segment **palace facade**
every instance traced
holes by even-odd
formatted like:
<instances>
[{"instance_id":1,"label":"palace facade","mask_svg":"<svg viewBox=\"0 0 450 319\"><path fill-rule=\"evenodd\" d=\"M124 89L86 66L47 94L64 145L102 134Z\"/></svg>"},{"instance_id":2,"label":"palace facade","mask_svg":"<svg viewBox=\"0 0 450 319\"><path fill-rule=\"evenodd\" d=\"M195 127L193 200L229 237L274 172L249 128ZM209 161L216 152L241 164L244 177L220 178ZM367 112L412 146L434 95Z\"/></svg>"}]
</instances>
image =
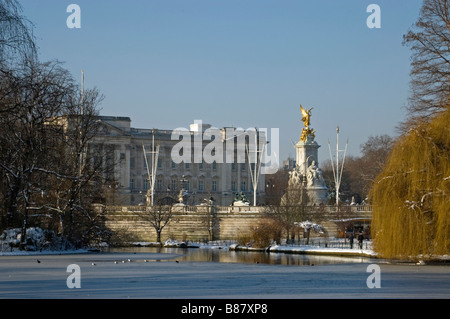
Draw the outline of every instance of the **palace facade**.
<instances>
[{"instance_id":1,"label":"palace facade","mask_svg":"<svg viewBox=\"0 0 450 319\"><path fill-rule=\"evenodd\" d=\"M104 163L114 163L114 184L111 188L108 198L109 205L143 205L148 201L153 173L155 177L153 182L154 204L179 202L179 193L183 190L184 203L188 205L197 205L212 198L217 205L231 206L237 193L245 195L252 205L256 194L257 205L262 203L265 187L264 174L259 174L255 193L253 185L258 167L251 154L260 147L252 147L253 136L245 131L236 131L229 127L217 129L197 121L177 134L176 130L133 128L129 117L99 116L100 127L90 146L104 150ZM264 133L255 129L256 145L267 143ZM217 135L211 138L211 132ZM230 132L237 133L230 137Z\"/></svg>"}]
</instances>

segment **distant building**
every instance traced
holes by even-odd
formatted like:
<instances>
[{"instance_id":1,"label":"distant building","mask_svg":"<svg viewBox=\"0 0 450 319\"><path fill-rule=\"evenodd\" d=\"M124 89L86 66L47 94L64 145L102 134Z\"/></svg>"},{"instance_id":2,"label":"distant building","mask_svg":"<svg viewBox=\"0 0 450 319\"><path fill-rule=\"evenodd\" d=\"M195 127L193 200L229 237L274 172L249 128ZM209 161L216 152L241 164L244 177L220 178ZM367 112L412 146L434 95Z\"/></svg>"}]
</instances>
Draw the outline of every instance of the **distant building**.
<instances>
[{"instance_id":1,"label":"distant building","mask_svg":"<svg viewBox=\"0 0 450 319\"><path fill-rule=\"evenodd\" d=\"M105 156L113 157L105 160L114 163L115 184L108 199L111 204L122 205L135 205L146 204L146 195L151 186L148 173L151 169L151 153L159 144L159 149L154 186L154 202L178 202L178 196L181 189L185 189L184 197L186 205L196 205L212 197L217 205L231 205L237 193L244 193L250 201L253 197L253 187L251 169L255 169L255 163L249 162L247 154L241 150L251 149L249 142L253 139L249 136L239 137L229 137L227 133L232 132L234 128L226 128L216 129L222 136L214 140L202 138L211 126L206 124L196 123L181 133L189 136L190 141L182 141L191 147L185 148L181 157L189 156L190 160L179 162L173 155L173 148L179 149L180 139L172 139L174 130L132 128L130 117L99 116L100 128L90 146L111 150ZM260 174L256 193L258 205L260 200L264 195L265 181L264 174ZM222 156L223 160L211 161L202 157L199 159L206 147L212 152L212 157ZM259 131L257 135L259 143L265 143L265 136ZM147 154L147 162L144 156L144 150Z\"/></svg>"},{"instance_id":2,"label":"distant building","mask_svg":"<svg viewBox=\"0 0 450 319\"><path fill-rule=\"evenodd\" d=\"M294 158L290 157L287 158L287 159L283 161L283 169L288 171L292 171L295 168L296 164L296 160Z\"/></svg>"}]
</instances>

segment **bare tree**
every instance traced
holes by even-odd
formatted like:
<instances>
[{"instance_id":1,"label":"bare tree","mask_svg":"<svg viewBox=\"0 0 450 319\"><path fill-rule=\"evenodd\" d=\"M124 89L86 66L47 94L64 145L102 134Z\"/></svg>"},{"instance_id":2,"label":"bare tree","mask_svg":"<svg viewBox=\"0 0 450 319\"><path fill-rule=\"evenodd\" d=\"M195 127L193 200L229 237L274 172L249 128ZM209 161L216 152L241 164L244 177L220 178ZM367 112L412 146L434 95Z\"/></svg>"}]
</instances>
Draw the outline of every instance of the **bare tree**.
<instances>
[{"instance_id":1,"label":"bare tree","mask_svg":"<svg viewBox=\"0 0 450 319\"><path fill-rule=\"evenodd\" d=\"M32 61L27 61L20 70L15 72L3 73L2 80L6 88L6 94L1 94L0 109L2 110L0 120L1 131L0 142L0 167L4 175L8 214L7 222L10 227L20 204L23 215L23 237L24 239L28 220L28 212L35 205L33 197L38 193L42 192L40 180L42 171L46 170L45 165L52 162L51 157L54 152L54 137L47 121L61 114L72 90L72 86L68 72L53 63L36 63Z\"/></svg>"},{"instance_id":2,"label":"bare tree","mask_svg":"<svg viewBox=\"0 0 450 319\"><path fill-rule=\"evenodd\" d=\"M266 185L265 186L265 201L267 205L279 205L282 197L285 192L288 185L289 175L289 171L281 167L276 173L266 176L265 181Z\"/></svg>"},{"instance_id":3,"label":"bare tree","mask_svg":"<svg viewBox=\"0 0 450 319\"><path fill-rule=\"evenodd\" d=\"M39 212L46 216L51 216L52 221L47 221L47 225L54 224L54 219L58 219L58 227L62 235L67 239L80 241L98 234L101 215L92 210L91 204L101 197L105 181L113 183L114 175L112 171L115 163L107 147L93 147L91 143L98 127L98 106L103 98L96 89L81 90L67 70L58 62L38 62L32 23L21 15L22 9L17 0L0 0L0 162L1 220L1 226L12 227L22 224L22 240L25 240L25 232L29 222L30 211Z\"/></svg>"},{"instance_id":4,"label":"bare tree","mask_svg":"<svg viewBox=\"0 0 450 319\"><path fill-rule=\"evenodd\" d=\"M98 105L103 99L97 90L85 90L83 96L70 74L57 62L40 63L30 60L14 71L3 71L0 75L0 149L0 172L2 176L2 194L6 216L6 227L12 227L17 224L18 214L22 216L22 240L28 225L29 211L40 212L51 215L59 221L59 230L62 236L70 241L84 242L96 231L99 221L91 206L101 191L106 178L114 178L110 171L114 163L105 163L107 156L102 148L100 155L90 145L98 126Z\"/></svg>"},{"instance_id":5,"label":"bare tree","mask_svg":"<svg viewBox=\"0 0 450 319\"><path fill-rule=\"evenodd\" d=\"M383 169L395 142L395 138L388 135L379 135L375 136L370 136L365 143L361 145L361 152L363 154L359 157L353 156L348 156L345 161L345 165L341 182L340 192L345 200L350 200L353 196L357 202L364 200L367 196L377 176ZM324 178L329 189L333 193L334 187L334 181L333 172L330 161L325 161L322 166Z\"/></svg>"},{"instance_id":6,"label":"bare tree","mask_svg":"<svg viewBox=\"0 0 450 319\"><path fill-rule=\"evenodd\" d=\"M383 170L390 155L396 139L388 135L379 135L377 136L370 136L366 142L361 147L362 156L361 159L361 168L357 177L365 182L362 190L364 195L367 195L371 188L375 179L381 172Z\"/></svg>"},{"instance_id":7,"label":"bare tree","mask_svg":"<svg viewBox=\"0 0 450 319\"><path fill-rule=\"evenodd\" d=\"M6 67L11 69L13 64L20 63L25 60L34 60L37 55L37 49L33 32L33 24L21 15L22 9L18 1L14 0L0 0L0 65L2 69Z\"/></svg>"},{"instance_id":8,"label":"bare tree","mask_svg":"<svg viewBox=\"0 0 450 319\"><path fill-rule=\"evenodd\" d=\"M219 221L217 218L216 213L216 209L214 206L214 201L210 199L204 199L202 204L198 206L197 207L197 213L200 217L201 223L208 233L208 239L209 241L214 240L214 229L219 225Z\"/></svg>"},{"instance_id":9,"label":"bare tree","mask_svg":"<svg viewBox=\"0 0 450 319\"><path fill-rule=\"evenodd\" d=\"M443 110L448 107L448 100L450 92L450 7L450 1L446 0L425 0L422 7L419 18L410 31L403 36L404 44L410 47L412 52L411 88L412 94L410 98L410 104L408 108L410 115L409 121L403 124L403 129L407 130L409 126L422 118L426 120L438 112Z\"/></svg>"},{"instance_id":10,"label":"bare tree","mask_svg":"<svg viewBox=\"0 0 450 319\"><path fill-rule=\"evenodd\" d=\"M156 232L157 238L157 242L161 244L161 233L164 228L170 221L173 215L173 207L170 205L157 205L153 206L148 206L146 210L148 216L146 217L154 228Z\"/></svg>"},{"instance_id":11,"label":"bare tree","mask_svg":"<svg viewBox=\"0 0 450 319\"><path fill-rule=\"evenodd\" d=\"M44 171L52 177L53 201L49 201L46 205L58 214L59 220L59 231L65 237L71 239L89 237L86 233L91 229L88 225L95 220L91 205L96 201L101 201L101 193L104 189L105 182L114 183L114 169L113 150L94 142L99 126L98 117L98 105L103 98L96 89L86 90L82 93L76 87L71 97L62 116L52 119L53 125L61 130L60 152L55 157L59 160L53 162L53 169ZM81 226L76 223L76 215L82 215L85 225ZM84 234L79 231L83 230Z\"/></svg>"},{"instance_id":12,"label":"bare tree","mask_svg":"<svg viewBox=\"0 0 450 319\"><path fill-rule=\"evenodd\" d=\"M305 187L303 186L297 189L290 188L288 187L283 195L279 204L271 205L266 208L266 216L276 221L284 229L287 240L295 236L295 223L296 223L313 218L312 216L307 208L306 203L308 202L308 198Z\"/></svg>"}]
</instances>

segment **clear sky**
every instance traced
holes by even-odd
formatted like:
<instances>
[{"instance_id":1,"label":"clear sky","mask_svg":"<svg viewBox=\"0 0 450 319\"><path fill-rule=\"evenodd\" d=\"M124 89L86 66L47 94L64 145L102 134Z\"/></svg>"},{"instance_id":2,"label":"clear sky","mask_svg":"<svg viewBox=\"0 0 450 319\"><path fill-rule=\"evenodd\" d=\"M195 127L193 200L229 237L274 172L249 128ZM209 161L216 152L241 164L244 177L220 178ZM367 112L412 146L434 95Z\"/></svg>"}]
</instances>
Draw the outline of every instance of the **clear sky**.
<instances>
[{"instance_id":1,"label":"clear sky","mask_svg":"<svg viewBox=\"0 0 450 319\"><path fill-rule=\"evenodd\" d=\"M418 18L422 0L162 0L129 1L96 0L20 0L24 10L23 14L34 23L41 60L61 60L76 78L81 78L81 69L85 69L85 87L96 87L106 96L101 106L103 115L130 116L133 127L169 129L187 127L197 119L217 127L230 126L239 127L280 128L280 161L295 154L292 142L299 141L302 125L299 104L308 109L312 107L311 127L316 130L316 140L320 145L319 162L329 159L328 139L334 153L336 142L336 126L340 125L340 141L349 140L348 154L359 156L360 146L370 136L385 134L396 136L396 126L405 116L404 110L409 92L410 49L402 45L402 37ZM66 8L73 2L81 7L81 28L68 29ZM381 10L381 29L369 29L365 21L371 13L366 12L367 5L377 3Z\"/></svg>"}]
</instances>

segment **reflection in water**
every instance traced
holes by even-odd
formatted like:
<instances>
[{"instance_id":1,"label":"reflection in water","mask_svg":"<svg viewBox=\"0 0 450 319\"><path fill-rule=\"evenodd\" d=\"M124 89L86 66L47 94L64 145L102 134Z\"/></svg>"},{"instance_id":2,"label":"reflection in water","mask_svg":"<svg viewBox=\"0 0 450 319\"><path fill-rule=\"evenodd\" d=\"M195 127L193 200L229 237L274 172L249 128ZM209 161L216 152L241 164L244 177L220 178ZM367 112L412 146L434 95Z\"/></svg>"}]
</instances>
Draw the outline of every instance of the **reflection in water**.
<instances>
[{"instance_id":1,"label":"reflection in water","mask_svg":"<svg viewBox=\"0 0 450 319\"><path fill-rule=\"evenodd\" d=\"M328 256L284 253L275 253L244 251L231 251L227 249L182 248L150 247L129 247L125 248L110 248L105 252L136 253L151 253L168 254L168 259L175 258L181 261L219 262L224 263L258 263L263 264L311 266L312 265L334 264L347 263L364 263L371 262L372 259L367 257L350 257Z\"/></svg>"}]
</instances>

